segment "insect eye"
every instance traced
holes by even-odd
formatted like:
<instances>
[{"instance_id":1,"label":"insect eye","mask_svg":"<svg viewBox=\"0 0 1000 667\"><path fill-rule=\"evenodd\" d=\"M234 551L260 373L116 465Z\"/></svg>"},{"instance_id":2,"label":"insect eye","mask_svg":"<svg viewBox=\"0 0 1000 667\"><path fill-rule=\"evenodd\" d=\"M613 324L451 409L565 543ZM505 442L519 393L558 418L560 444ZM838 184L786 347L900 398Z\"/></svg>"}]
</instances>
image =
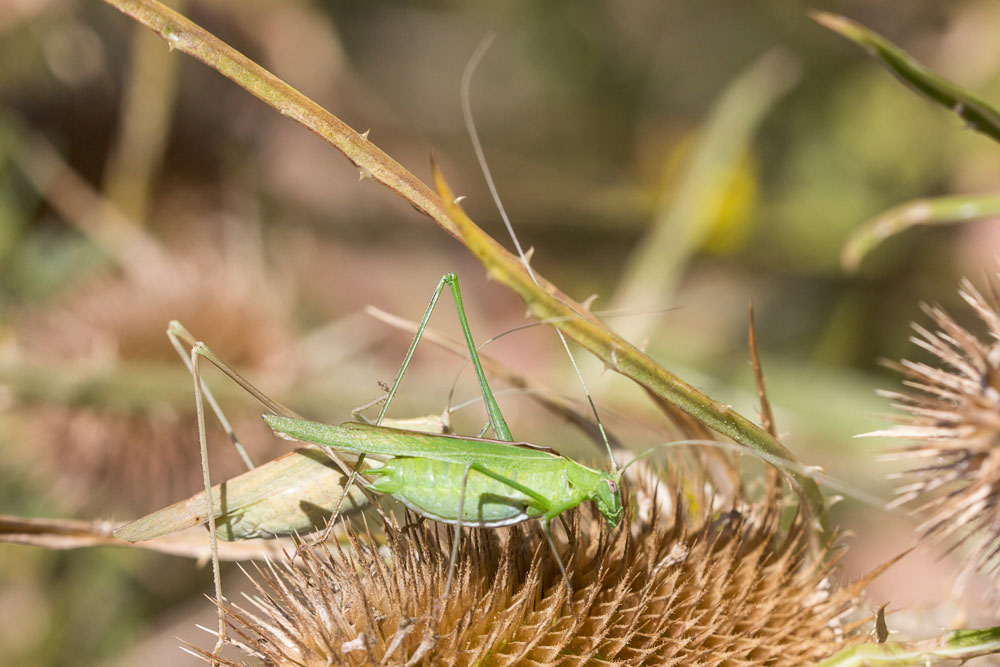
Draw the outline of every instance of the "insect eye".
<instances>
[{"instance_id":1,"label":"insect eye","mask_svg":"<svg viewBox=\"0 0 1000 667\"><path fill-rule=\"evenodd\" d=\"M613 493L617 493L617 484L612 480L606 480L610 490Z\"/></svg>"}]
</instances>

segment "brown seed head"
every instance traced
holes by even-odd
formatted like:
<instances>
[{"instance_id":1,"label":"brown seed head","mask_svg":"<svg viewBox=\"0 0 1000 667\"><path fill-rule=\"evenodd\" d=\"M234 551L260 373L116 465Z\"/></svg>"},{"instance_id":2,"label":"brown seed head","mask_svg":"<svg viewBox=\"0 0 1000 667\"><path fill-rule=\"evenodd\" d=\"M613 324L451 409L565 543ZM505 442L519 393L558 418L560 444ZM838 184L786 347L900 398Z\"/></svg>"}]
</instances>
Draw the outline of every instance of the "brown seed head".
<instances>
[{"instance_id":1,"label":"brown seed head","mask_svg":"<svg viewBox=\"0 0 1000 667\"><path fill-rule=\"evenodd\" d=\"M457 564L457 584L449 600L441 600L448 566L450 527L426 521L419 526L385 525L387 559L370 538L351 537L350 546L308 551L301 567L283 563L259 569L251 608L223 602L239 648L270 665L384 664L501 665L802 665L824 657L858 637L841 620L855 610L859 585L841 589L831 581L831 561L804 548L808 531L798 519L787 533L779 526L782 507L779 494L770 492L759 504L739 503L721 514L710 509L688 510L676 497L671 515L647 506L648 521L635 519L610 532L601 516L589 505L567 514L568 535L560 549L575 591L569 601L559 572L537 527L529 523L505 530L469 529ZM647 488L642 496L654 499L656 492Z\"/></svg>"},{"instance_id":2,"label":"brown seed head","mask_svg":"<svg viewBox=\"0 0 1000 667\"><path fill-rule=\"evenodd\" d=\"M923 307L938 328L935 332L915 324L914 343L937 358L938 365L905 361L890 366L902 373L907 391L883 391L905 414L894 417L895 427L870 434L912 440L914 444L895 450L885 458L903 460L914 467L896 476L904 480L897 490L894 506L913 502L926 518L918 529L927 537L948 542L954 548L977 535L967 560L968 568L995 572L1000 560L1000 449L997 445L1000 434L1000 313L994 293L986 298L965 279L959 293L986 325L990 337L985 342L968 331L939 307Z\"/></svg>"}]
</instances>

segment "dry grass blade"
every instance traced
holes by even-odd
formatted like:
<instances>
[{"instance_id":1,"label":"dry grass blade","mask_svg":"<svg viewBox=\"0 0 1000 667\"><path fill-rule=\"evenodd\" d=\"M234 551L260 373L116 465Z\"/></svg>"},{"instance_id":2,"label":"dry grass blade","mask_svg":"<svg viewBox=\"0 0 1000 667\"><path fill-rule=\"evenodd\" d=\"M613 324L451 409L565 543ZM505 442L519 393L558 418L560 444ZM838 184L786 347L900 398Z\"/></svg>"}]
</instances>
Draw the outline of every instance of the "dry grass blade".
<instances>
[{"instance_id":1,"label":"dry grass blade","mask_svg":"<svg viewBox=\"0 0 1000 667\"><path fill-rule=\"evenodd\" d=\"M116 546L142 549L206 561L212 554L205 528L197 528L137 543L131 543L113 536L113 530L124 524L120 522L102 521L87 521L71 519L42 519L0 515L0 542L36 546L54 550L73 549L100 546ZM220 542L219 555L222 560L237 561L278 557L295 549L295 543L289 539L257 539L235 542Z\"/></svg>"}]
</instances>

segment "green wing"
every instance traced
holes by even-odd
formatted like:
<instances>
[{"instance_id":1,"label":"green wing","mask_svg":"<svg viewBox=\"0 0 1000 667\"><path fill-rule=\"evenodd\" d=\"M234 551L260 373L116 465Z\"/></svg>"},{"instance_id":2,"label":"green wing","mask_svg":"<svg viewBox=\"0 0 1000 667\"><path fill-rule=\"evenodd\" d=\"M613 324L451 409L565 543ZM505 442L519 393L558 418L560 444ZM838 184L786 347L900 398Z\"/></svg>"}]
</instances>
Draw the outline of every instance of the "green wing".
<instances>
[{"instance_id":1,"label":"green wing","mask_svg":"<svg viewBox=\"0 0 1000 667\"><path fill-rule=\"evenodd\" d=\"M524 462L564 458L553 450L541 448L525 443L516 443L480 438L433 434L352 423L333 425L265 414L264 419L278 435L287 438L327 446L337 450L358 454L374 455L377 460L389 457L417 457L460 464L478 463L500 467L518 461Z\"/></svg>"}]
</instances>

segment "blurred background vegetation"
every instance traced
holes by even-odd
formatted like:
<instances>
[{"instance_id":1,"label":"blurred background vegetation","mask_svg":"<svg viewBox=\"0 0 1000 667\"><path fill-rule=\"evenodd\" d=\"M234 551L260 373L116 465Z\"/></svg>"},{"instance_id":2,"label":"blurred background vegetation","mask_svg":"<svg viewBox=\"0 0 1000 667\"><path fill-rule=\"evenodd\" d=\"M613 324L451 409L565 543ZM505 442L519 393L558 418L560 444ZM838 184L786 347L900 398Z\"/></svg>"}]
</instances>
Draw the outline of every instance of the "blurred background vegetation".
<instances>
[{"instance_id":1,"label":"blurred background vegetation","mask_svg":"<svg viewBox=\"0 0 1000 667\"><path fill-rule=\"evenodd\" d=\"M472 81L472 108L499 188L523 243L536 249L532 265L578 300L597 293L594 310L616 308L609 320L674 372L747 415L756 415L746 343L749 301L754 303L762 358L783 441L806 462L857 488L889 498L878 443L850 437L879 427L888 405L873 390L899 383L877 360L921 357L907 340L921 301L940 303L978 332L955 293L961 275L978 283L996 271L997 223L914 229L876 250L853 276L842 272L838 257L846 236L868 218L908 198L991 191L1000 174L1000 150L949 113L912 94L854 46L810 21L806 4L765 0L465 3L187 0L170 4L321 103L426 181L432 151L472 217L498 238L505 238L460 117L459 81L472 52L490 30L497 38ZM522 303L486 278L474 259L391 193L365 180L331 147L103 3L43 0L0 5L0 511L31 516L130 519L196 492L200 483L190 380L162 332L175 317L272 395L314 418L342 422L394 375L408 336L361 312L366 304L416 319L443 272L460 274L475 336L480 341L523 323ZM112 549L59 553L6 545L0 548L0 636L4 664L180 664L175 635L203 645L192 620L211 624L210 573L185 559ZM986 0L885 2L820 3L882 33L939 72L991 100L1000 100L1000 6ZM933 605L946 626L951 564L929 549L911 556L883 578L872 600L917 610ZM607 426L637 451L663 439L643 393L587 362L583 365ZM913 525L848 501L836 516L855 531L842 575L852 578L911 545ZM536 326L485 348L512 368L579 400L583 397L552 332ZM462 361L427 344L420 352L393 413L403 417L442 411ZM519 395L501 398L515 436L598 459L600 453ZM261 427L256 406L220 381L224 402L258 461L288 450ZM213 439L215 480L240 470L221 433ZM455 415L458 431L477 431L480 415L470 408ZM454 402L477 396L474 379L462 374ZM445 307L434 326L454 333L454 316Z\"/></svg>"}]
</instances>

